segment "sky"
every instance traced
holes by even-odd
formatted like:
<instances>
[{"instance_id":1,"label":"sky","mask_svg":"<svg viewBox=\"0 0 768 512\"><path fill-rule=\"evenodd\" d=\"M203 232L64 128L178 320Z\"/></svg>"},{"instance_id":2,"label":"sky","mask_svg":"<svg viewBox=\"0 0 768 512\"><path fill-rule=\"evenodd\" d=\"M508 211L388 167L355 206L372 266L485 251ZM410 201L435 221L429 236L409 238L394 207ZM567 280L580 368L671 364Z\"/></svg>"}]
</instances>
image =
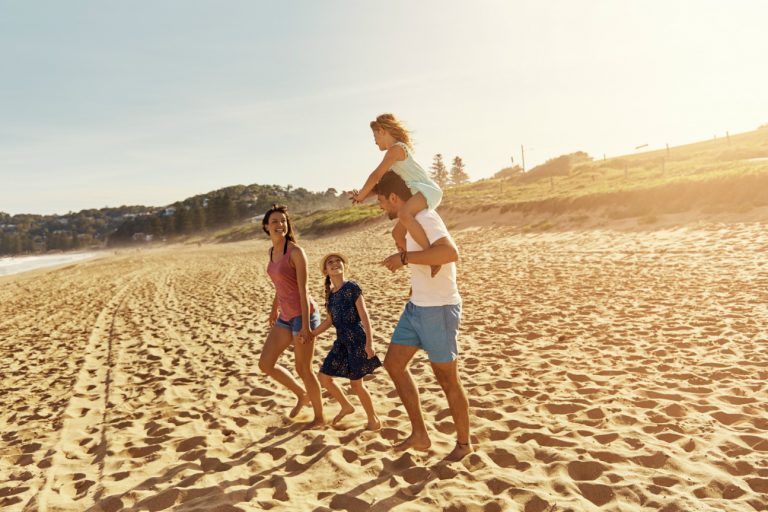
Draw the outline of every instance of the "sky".
<instances>
[{"instance_id":1,"label":"sky","mask_svg":"<svg viewBox=\"0 0 768 512\"><path fill-rule=\"evenodd\" d=\"M437 1L269 0L92 0L0 0L0 212L49 214L125 205L163 206L194 195L238 184L279 184L317 191L358 189L384 156L374 144L369 124L379 113L392 112L413 132L416 159L427 169L438 152L449 163L460 155L472 180L480 180L520 160L523 145L527 168L565 153L584 151L597 158L633 153L643 143L652 149L752 130L768 122L768 39L765 35L768 1L664 0Z\"/></svg>"}]
</instances>

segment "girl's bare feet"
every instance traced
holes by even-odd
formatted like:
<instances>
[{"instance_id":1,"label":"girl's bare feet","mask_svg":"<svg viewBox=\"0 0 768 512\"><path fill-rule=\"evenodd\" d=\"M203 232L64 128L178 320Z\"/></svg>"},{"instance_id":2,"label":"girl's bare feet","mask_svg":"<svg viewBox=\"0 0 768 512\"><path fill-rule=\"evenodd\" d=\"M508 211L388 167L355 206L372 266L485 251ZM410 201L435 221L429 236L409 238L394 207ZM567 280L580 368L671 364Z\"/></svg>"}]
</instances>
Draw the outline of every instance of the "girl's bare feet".
<instances>
[{"instance_id":1,"label":"girl's bare feet","mask_svg":"<svg viewBox=\"0 0 768 512\"><path fill-rule=\"evenodd\" d=\"M300 396L298 396L296 404L289 414L289 417L292 418L296 417L300 411L302 407L310 404L308 395L305 393Z\"/></svg>"},{"instance_id":2,"label":"girl's bare feet","mask_svg":"<svg viewBox=\"0 0 768 512\"><path fill-rule=\"evenodd\" d=\"M365 429L371 431L378 431L381 427L381 423L378 417L374 417L373 419L369 419L368 423L366 425Z\"/></svg>"},{"instance_id":3,"label":"girl's bare feet","mask_svg":"<svg viewBox=\"0 0 768 512\"><path fill-rule=\"evenodd\" d=\"M395 445L394 446L395 451L404 451L409 449L413 449L419 451L427 451L431 446L431 440L427 437L416 437L412 434L403 441Z\"/></svg>"},{"instance_id":4,"label":"girl's bare feet","mask_svg":"<svg viewBox=\"0 0 768 512\"><path fill-rule=\"evenodd\" d=\"M342 419L349 414L353 413L355 410L353 406L349 405L347 407L343 406L339 413L335 416L330 425L336 425Z\"/></svg>"}]
</instances>

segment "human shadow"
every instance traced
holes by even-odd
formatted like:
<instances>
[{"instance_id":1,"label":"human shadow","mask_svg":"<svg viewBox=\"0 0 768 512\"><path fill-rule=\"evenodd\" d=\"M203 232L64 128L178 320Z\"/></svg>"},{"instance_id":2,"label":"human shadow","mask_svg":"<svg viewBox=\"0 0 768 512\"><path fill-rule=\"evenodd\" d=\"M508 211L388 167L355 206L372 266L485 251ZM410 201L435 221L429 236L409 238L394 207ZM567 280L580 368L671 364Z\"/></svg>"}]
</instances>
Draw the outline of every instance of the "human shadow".
<instances>
[{"instance_id":1,"label":"human shadow","mask_svg":"<svg viewBox=\"0 0 768 512\"><path fill-rule=\"evenodd\" d=\"M148 478L125 491L102 498L88 508L86 512L109 512L139 510L159 511L173 507L183 509L194 502L198 506L213 503L224 503L228 504L251 501L258 490L265 487L274 489L274 500L289 501L285 478L301 474L327 455L335 447L324 444L322 434L318 435L302 452L290 456L273 466L268 467L247 477L222 481L213 486L194 488L195 483L208 474L227 471L234 467L246 464L261 453L269 453L276 461L286 456L286 451L274 451L292 439L308 431L305 424L295 423L284 427L278 427L234 454L231 459L223 461L213 457L205 457L206 449L192 450L179 456L184 462L165 469L161 475ZM126 507L123 500L127 495L149 490L156 491L154 495L136 502L133 506ZM193 474L179 480L178 475L186 470L199 470ZM164 489L157 488L172 482L170 486ZM231 492L226 491L236 486L238 490ZM298 457L311 457L301 462Z\"/></svg>"},{"instance_id":2,"label":"human shadow","mask_svg":"<svg viewBox=\"0 0 768 512\"><path fill-rule=\"evenodd\" d=\"M455 477L459 472L451 466L457 462L450 460L446 457L428 466L422 466L416 463L410 453L406 452L394 460L383 458L384 467L376 478L360 484L349 490L332 494L329 505L331 510L344 510L348 512L388 512L397 505L416 500L427 485L436 480L443 480ZM370 503L358 497L369 490L388 482L395 476L402 477L409 485L400 487L392 494L374 503ZM326 507L317 507L312 512L328 512Z\"/></svg>"}]
</instances>

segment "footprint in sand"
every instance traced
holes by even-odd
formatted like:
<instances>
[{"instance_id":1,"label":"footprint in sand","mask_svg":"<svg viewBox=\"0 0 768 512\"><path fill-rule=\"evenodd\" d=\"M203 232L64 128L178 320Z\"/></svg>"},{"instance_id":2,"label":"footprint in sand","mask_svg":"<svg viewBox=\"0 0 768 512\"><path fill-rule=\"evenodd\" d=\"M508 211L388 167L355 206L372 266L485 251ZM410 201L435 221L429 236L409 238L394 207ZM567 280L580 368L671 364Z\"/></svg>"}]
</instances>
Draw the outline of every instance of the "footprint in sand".
<instances>
[{"instance_id":1,"label":"footprint in sand","mask_svg":"<svg viewBox=\"0 0 768 512\"><path fill-rule=\"evenodd\" d=\"M615 495L611 487L602 484L580 483L577 487L583 496L597 506L602 506L608 503L614 499Z\"/></svg>"},{"instance_id":2,"label":"footprint in sand","mask_svg":"<svg viewBox=\"0 0 768 512\"><path fill-rule=\"evenodd\" d=\"M608 468L604 465L595 461L573 461L567 464L567 470L569 475L573 480L580 481L590 481L599 478Z\"/></svg>"}]
</instances>

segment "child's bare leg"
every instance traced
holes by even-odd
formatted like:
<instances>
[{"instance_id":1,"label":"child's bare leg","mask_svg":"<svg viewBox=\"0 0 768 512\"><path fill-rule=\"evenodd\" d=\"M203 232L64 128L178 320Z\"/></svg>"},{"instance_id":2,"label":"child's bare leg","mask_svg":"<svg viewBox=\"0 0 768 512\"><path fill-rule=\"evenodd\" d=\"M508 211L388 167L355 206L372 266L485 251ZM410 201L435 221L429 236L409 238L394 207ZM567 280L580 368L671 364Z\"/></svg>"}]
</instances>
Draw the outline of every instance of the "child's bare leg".
<instances>
[{"instance_id":1,"label":"child's bare leg","mask_svg":"<svg viewBox=\"0 0 768 512\"><path fill-rule=\"evenodd\" d=\"M326 388L329 392L341 405L341 410L332 421L331 424L334 425L340 421L345 416L352 413L355 410L353 406L334 382L332 377L321 372L318 372L318 379L321 385Z\"/></svg>"},{"instance_id":2,"label":"child's bare leg","mask_svg":"<svg viewBox=\"0 0 768 512\"><path fill-rule=\"evenodd\" d=\"M367 430L378 430L381 426L381 422L376 414L373 406L371 397L367 390L363 384L363 378L356 380L351 380L350 383L354 391L358 397L367 415L368 421L366 427Z\"/></svg>"},{"instance_id":3,"label":"child's bare leg","mask_svg":"<svg viewBox=\"0 0 768 512\"><path fill-rule=\"evenodd\" d=\"M406 236L407 230L403 224L398 220L393 229L391 234L395 242L398 252L406 251ZM411 297L411 292L409 292L408 297Z\"/></svg>"},{"instance_id":4,"label":"child's bare leg","mask_svg":"<svg viewBox=\"0 0 768 512\"><path fill-rule=\"evenodd\" d=\"M424 229L415 219L415 215L419 212L427 208L426 198L419 192L405 202L398 212L399 223L403 225L413 238L415 242L425 249L429 248L431 245ZM430 265L432 278L440 271L441 265Z\"/></svg>"}]
</instances>

